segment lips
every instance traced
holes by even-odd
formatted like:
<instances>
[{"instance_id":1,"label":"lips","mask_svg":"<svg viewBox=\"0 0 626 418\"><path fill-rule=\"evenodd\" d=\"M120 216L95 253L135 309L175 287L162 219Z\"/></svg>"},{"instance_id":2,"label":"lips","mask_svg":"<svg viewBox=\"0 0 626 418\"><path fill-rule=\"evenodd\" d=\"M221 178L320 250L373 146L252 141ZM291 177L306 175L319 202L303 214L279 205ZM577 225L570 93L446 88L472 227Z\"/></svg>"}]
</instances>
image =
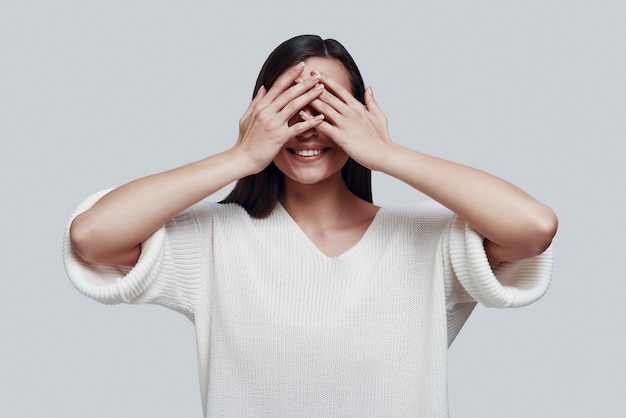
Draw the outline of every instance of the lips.
<instances>
[{"instance_id":1,"label":"lips","mask_svg":"<svg viewBox=\"0 0 626 418\"><path fill-rule=\"evenodd\" d=\"M326 149L289 149L290 152L296 155L303 157L311 157L319 155L328 150L328 148L324 148Z\"/></svg>"},{"instance_id":2,"label":"lips","mask_svg":"<svg viewBox=\"0 0 626 418\"><path fill-rule=\"evenodd\" d=\"M332 148L319 144L310 143L308 144L299 144L293 147L288 147L286 148L290 153L300 157L315 157L320 155L326 152Z\"/></svg>"}]
</instances>

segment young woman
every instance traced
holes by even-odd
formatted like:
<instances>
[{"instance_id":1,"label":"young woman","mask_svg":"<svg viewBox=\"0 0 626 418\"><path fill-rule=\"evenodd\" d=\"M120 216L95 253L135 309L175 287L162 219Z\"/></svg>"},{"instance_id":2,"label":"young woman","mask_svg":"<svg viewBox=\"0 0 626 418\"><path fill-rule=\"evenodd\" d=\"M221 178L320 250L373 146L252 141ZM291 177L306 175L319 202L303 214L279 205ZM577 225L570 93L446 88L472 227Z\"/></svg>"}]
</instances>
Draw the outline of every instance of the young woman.
<instances>
[{"instance_id":1,"label":"young woman","mask_svg":"<svg viewBox=\"0 0 626 418\"><path fill-rule=\"evenodd\" d=\"M258 77L254 97L240 121L239 136L234 146L222 153L91 196L76 211L65 238L65 262L69 276L79 291L104 303L158 303L187 315L195 324L204 416L231 417L321 416L362 417L399 416L447 417L446 380L446 351L477 302L496 307L518 307L539 299L548 288L551 272L550 244L558 224L554 212L516 187L485 172L433 157L392 142L384 115L350 55L339 42L305 34L282 43L268 58ZM371 201L370 170L380 171L398 179L431 197L432 201L400 208L375 206ZM206 202L207 197L234 181L238 181L230 195L221 203Z\"/></svg>"}]
</instances>

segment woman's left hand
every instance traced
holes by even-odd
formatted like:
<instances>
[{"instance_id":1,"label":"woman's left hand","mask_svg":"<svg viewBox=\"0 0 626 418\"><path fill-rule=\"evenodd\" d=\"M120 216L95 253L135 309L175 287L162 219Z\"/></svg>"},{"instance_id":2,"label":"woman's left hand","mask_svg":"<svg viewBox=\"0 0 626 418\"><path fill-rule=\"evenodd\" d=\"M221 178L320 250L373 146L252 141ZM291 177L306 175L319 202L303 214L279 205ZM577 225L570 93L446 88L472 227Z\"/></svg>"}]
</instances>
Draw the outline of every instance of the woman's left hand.
<instances>
[{"instance_id":1,"label":"woman's left hand","mask_svg":"<svg viewBox=\"0 0 626 418\"><path fill-rule=\"evenodd\" d=\"M361 103L347 90L338 82L322 73L320 82L326 86L325 91L310 104L316 111L324 115L325 121L315 128L335 141L349 156L362 165L372 170L379 170L385 154L393 143L389 137L387 119L374 98L372 90L369 86L365 92L365 106Z\"/></svg>"},{"instance_id":2,"label":"woman's left hand","mask_svg":"<svg viewBox=\"0 0 626 418\"><path fill-rule=\"evenodd\" d=\"M387 120L373 97L371 89L365 91L365 106L354 98L350 92L336 81L323 74L320 82L327 86L321 95L310 103L314 110L324 115L324 121L315 128L336 142L349 156L367 168L385 173L402 181L449 208L485 238L485 250L490 262L512 261L534 256L543 252L549 245L556 231L557 219L551 209L537 201L515 186L483 171L415 151L392 142L387 131Z\"/></svg>"}]
</instances>

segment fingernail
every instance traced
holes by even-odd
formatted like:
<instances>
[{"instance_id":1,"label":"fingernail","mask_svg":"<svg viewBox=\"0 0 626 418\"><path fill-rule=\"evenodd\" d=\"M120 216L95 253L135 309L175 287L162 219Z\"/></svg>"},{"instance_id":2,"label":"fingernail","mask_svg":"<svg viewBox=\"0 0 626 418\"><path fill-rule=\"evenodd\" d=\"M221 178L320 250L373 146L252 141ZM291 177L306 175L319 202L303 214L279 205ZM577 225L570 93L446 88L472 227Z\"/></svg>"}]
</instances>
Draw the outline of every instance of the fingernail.
<instances>
[{"instance_id":1,"label":"fingernail","mask_svg":"<svg viewBox=\"0 0 626 418\"><path fill-rule=\"evenodd\" d=\"M303 81L301 77L299 77L293 82L297 83L301 83Z\"/></svg>"},{"instance_id":2,"label":"fingernail","mask_svg":"<svg viewBox=\"0 0 626 418\"><path fill-rule=\"evenodd\" d=\"M295 70L298 71L302 70L304 68L305 64L304 62L301 62L295 66Z\"/></svg>"},{"instance_id":3,"label":"fingernail","mask_svg":"<svg viewBox=\"0 0 626 418\"><path fill-rule=\"evenodd\" d=\"M370 85L367 89L368 94L372 95L373 97L373 89Z\"/></svg>"},{"instance_id":4,"label":"fingernail","mask_svg":"<svg viewBox=\"0 0 626 418\"><path fill-rule=\"evenodd\" d=\"M316 90L320 90L324 89L324 85L320 83L316 85L315 88Z\"/></svg>"}]
</instances>

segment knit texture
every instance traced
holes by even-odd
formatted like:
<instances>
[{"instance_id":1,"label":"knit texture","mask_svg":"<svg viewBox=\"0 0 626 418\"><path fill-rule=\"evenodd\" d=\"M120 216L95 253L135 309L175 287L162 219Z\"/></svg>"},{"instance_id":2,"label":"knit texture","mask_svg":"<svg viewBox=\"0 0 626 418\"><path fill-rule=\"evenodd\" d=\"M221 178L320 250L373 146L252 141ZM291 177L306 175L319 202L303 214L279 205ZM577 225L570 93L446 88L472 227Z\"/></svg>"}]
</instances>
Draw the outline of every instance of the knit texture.
<instances>
[{"instance_id":1,"label":"knit texture","mask_svg":"<svg viewBox=\"0 0 626 418\"><path fill-rule=\"evenodd\" d=\"M185 315L195 323L202 403L206 417L447 417L446 352L477 302L494 307L520 307L541 298L549 286L552 264L551 250L528 260L502 264L492 272L483 249L483 238L459 218L434 201L408 207L382 207L359 243L338 257L328 258L311 242L280 204L264 219L251 218L238 204L199 203L168 222L143 243L141 258L131 270L84 263L73 251L66 231L63 254L68 275L79 291L103 303L158 303ZM73 216L91 207L106 191L87 198Z\"/></svg>"}]
</instances>

